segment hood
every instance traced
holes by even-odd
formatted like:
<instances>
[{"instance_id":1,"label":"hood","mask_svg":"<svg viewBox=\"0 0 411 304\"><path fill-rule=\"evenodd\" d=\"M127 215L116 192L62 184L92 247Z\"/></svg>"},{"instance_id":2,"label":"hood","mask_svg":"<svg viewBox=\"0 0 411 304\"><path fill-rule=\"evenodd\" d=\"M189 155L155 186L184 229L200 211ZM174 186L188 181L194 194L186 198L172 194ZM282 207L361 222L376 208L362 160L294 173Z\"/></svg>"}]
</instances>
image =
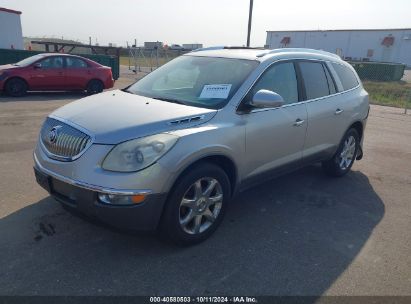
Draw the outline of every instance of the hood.
<instances>
[{"instance_id":1,"label":"hood","mask_svg":"<svg viewBox=\"0 0 411 304\"><path fill-rule=\"evenodd\" d=\"M211 119L218 112L215 110L187 106L149 98L124 92L119 90L115 90L95 95L81 99L66 105L53 112L50 116L55 118L65 120L88 130L95 138L94 142L101 144L116 144L128 140L164 132L195 126L203 123Z\"/></svg>"},{"instance_id":2,"label":"hood","mask_svg":"<svg viewBox=\"0 0 411 304\"><path fill-rule=\"evenodd\" d=\"M0 65L0 71L10 70L18 68L22 68L20 66L16 66L11 64L7 64L5 65Z\"/></svg>"}]
</instances>

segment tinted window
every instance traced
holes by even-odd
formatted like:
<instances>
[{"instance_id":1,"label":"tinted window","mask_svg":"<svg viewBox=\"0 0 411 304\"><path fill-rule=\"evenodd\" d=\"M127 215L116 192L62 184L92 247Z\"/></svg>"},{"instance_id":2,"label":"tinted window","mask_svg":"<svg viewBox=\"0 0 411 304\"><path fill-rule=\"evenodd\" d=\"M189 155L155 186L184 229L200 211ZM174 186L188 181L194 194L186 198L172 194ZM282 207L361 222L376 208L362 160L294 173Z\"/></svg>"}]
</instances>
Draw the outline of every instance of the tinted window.
<instances>
[{"instance_id":1,"label":"tinted window","mask_svg":"<svg viewBox=\"0 0 411 304\"><path fill-rule=\"evenodd\" d=\"M263 89L272 91L278 93L284 99L285 103L291 103L298 102L298 89L296 75L293 62L284 63L276 64L266 70L247 96L247 101L251 100L256 92Z\"/></svg>"},{"instance_id":2,"label":"tinted window","mask_svg":"<svg viewBox=\"0 0 411 304\"><path fill-rule=\"evenodd\" d=\"M78 58L70 57L66 57L66 63L68 68L87 68L87 63L84 61Z\"/></svg>"},{"instance_id":3,"label":"tinted window","mask_svg":"<svg viewBox=\"0 0 411 304\"><path fill-rule=\"evenodd\" d=\"M344 90L349 90L359 85L358 81L355 75L352 70L347 67L343 65L332 63L333 67L335 70L342 84Z\"/></svg>"},{"instance_id":4,"label":"tinted window","mask_svg":"<svg viewBox=\"0 0 411 304\"><path fill-rule=\"evenodd\" d=\"M331 75L327 67L325 65L323 66L326 74L327 82L328 80L329 93L331 94L335 94L337 91L335 84Z\"/></svg>"},{"instance_id":5,"label":"tinted window","mask_svg":"<svg viewBox=\"0 0 411 304\"><path fill-rule=\"evenodd\" d=\"M307 100L321 97L329 95L329 90L328 83L322 63L316 62L300 62L299 64L302 76L304 81L306 93L306 98Z\"/></svg>"},{"instance_id":6,"label":"tinted window","mask_svg":"<svg viewBox=\"0 0 411 304\"><path fill-rule=\"evenodd\" d=\"M63 68L63 59L62 57L58 57L52 56L54 57L49 57L46 59L41 61L41 67L44 69L52 69Z\"/></svg>"}]
</instances>

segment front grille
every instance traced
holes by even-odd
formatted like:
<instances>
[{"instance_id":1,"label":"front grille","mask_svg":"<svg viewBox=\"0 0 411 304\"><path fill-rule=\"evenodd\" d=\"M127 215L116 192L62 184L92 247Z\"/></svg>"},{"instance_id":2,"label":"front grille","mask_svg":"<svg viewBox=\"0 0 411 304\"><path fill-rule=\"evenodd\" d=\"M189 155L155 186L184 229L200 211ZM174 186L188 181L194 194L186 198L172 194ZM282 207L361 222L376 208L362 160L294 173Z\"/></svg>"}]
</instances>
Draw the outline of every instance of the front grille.
<instances>
[{"instance_id":1,"label":"front grille","mask_svg":"<svg viewBox=\"0 0 411 304\"><path fill-rule=\"evenodd\" d=\"M72 161L81 155L91 142L91 137L83 132L67 124L55 119L48 117L44 123L41 130L41 141L44 148L50 157L56 159L64 161Z\"/></svg>"}]
</instances>

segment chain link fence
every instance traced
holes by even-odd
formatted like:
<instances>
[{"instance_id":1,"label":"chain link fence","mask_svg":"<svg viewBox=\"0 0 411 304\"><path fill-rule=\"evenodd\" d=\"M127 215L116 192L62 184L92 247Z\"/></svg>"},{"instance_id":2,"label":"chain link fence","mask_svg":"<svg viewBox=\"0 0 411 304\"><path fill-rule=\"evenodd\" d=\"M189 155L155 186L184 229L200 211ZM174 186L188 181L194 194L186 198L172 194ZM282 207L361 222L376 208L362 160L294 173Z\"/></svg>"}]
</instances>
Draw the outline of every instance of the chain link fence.
<instances>
[{"instance_id":1,"label":"chain link fence","mask_svg":"<svg viewBox=\"0 0 411 304\"><path fill-rule=\"evenodd\" d=\"M370 103L403 108L406 114L408 109L411 105L411 70L405 70L406 66L402 64L370 62L350 62L362 80L364 86L370 96Z\"/></svg>"},{"instance_id":2,"label":"chain link fence","mask_svg":"<svg viewBox=\"0 0 411 304\"><path fill-rule=\"evenodd\" d=\"M187 50L173 50L160 48L158 49L148 49L140 47L128 48L127 55L123 55L120 60L121 65L128 66L129 70L135 73L141 72L144 73L149 73L167 62L185 53L190 52Z\"/></svg>"}]
</instances>

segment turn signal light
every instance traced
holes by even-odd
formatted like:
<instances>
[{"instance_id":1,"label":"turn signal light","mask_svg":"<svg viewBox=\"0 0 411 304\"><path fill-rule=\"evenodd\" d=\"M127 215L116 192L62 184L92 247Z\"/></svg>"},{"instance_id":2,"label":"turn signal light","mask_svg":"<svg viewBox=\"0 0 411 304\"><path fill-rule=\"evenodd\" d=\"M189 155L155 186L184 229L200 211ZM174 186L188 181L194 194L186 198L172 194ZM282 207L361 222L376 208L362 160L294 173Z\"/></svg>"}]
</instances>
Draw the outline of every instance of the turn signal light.
<instances>
[{"instance_id":1,"label":"turn signal light","mask_svg":"<svg viewBox=\"0 0 411 304\"><path fill-rule=\"evenodd\" d=\"M144 200L146 196L147 195L140 194L139 195L135 195L131 196L131 201L136 204L138 204L144 201Z\"/></svg>"},{"instance_id":2,"label":"turn signal light","mask_svg":"<svg viewBox=\"0 0 411 304\"><path fill-rule=\"evenodd\" d=\"M145 199L146 195L142 194L132 195L118 195L101 193L99 195L98 193L99 200L103 203L111 205L133 205L142 203Z\"/></svg>"}]
</instances>

